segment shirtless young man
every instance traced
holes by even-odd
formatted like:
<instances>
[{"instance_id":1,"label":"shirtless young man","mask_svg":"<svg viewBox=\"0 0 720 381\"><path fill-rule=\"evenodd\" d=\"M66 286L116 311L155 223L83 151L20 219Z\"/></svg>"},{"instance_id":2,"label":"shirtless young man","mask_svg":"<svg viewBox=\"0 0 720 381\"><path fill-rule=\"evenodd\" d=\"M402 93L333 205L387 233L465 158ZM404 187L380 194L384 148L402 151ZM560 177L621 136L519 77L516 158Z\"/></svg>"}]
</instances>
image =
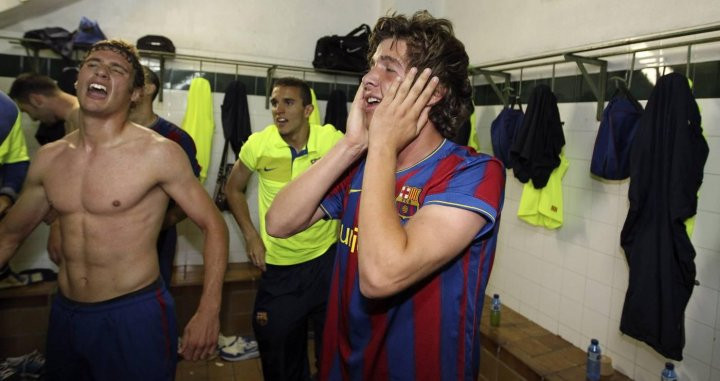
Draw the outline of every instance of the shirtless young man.
<instances>
[{"instance_id":1,"label":"shirtless young man","mask_svg":"<svg viewBox=\"0 0 720 381\"><path fill-rule=\"evenodd\" d=\"M97 42L89 51L80 68L77 84L77 94L80 106L79 129L60 140L42 147L32 162L24 188L17 202L0 224L0 265L7 262L27 235L33 230L52 206L58 211L63 245L58 278L60 292L53 300L48 332L46 371L50 380L83 379L110 380L173 380L177 358L177 334L173 300L159 277L156 243L170 197L176 201L205 234L203 253L205 265L204 286L198 309L185 328L179 353L186 359L197 360L214 352L218 335L222 282L227 262L228 246L227 227L205 190L195 178L186 155L178 145L150 130L127 121L130 104L140 96L145 79L133 45L117 40Z\"/></svg>"}]
</instances>

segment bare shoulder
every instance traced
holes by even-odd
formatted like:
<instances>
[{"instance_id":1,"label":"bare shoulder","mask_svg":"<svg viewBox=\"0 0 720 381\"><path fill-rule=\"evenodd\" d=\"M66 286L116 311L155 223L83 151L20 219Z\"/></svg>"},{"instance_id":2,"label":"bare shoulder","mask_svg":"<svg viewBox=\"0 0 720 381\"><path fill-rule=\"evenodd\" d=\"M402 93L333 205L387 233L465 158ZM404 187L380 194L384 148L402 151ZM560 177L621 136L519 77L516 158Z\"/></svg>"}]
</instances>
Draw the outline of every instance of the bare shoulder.
<instances>
[{"instance_id":1,"label":"bare shoulder","mask_svg":"<svg viewBox=\"0 0 720 381\"><path fill-rule=\"evenodd\" d=\"M40 147L34 156L31 162L32 163L52 162L60 158L78 145L78 131L74 131L60 139L44 145Z\"/></svg>"},{"instance_id":2,"label":"bare shoulder","mask_svg":"<svg viewBox=\"0 0 720 381\"><path fill-rule=\"evenodd\" d=\"M137 147L142 150L142 154L151 160L163 164L164 167L171 166L176 163L183 163L187 161L186 155L180 146L175 142L164 137L151 129L131 122L133 130L133 135L137 142Z\"/></svg>"}]
</instances>

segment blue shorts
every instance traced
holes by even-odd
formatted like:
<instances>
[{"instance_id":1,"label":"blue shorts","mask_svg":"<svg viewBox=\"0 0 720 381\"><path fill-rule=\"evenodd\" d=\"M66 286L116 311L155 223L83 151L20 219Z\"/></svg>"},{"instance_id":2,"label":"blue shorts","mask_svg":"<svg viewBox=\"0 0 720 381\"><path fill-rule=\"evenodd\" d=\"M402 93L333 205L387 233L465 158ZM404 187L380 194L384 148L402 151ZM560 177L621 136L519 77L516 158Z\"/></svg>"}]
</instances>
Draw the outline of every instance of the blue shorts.
<instances>
[{"instance_id":1,"label":"blue shorts","mask_svg":"<svg viewBox=\"0 0 720 381\"><path fill-rule=\"evenodd\" d=\"M162 281L158 280L152 284L140 290L106 301L95 303L83 303L72 301L59 293L54 297L50 314L46 353L46 378L50 380L174 380L177 358L177 326L174 302Z\"/></svg>"}]
</instances>

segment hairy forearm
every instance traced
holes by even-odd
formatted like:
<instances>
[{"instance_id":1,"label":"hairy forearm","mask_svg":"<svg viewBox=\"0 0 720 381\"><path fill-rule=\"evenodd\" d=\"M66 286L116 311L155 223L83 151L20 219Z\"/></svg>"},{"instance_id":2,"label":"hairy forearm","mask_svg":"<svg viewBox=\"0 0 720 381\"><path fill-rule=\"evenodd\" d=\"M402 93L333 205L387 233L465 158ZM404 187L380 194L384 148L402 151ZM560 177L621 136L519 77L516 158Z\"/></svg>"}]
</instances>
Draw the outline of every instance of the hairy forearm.
<instances>
[{"instance_id":1,"label":"hairy forearm","mask_svg":"<svg viewBox=\"0 0 720 381\"><path fill-rule=\"evenodd\" d=\"M312 218L326 193L345 170L363 154L365 148L351 143L344 137L319 161L310 167L307 171L284 187L275 198L266 215L266 228L269 235L277 237L287 237L305 229L311 225Z\"/></svg>"}]
</instances>

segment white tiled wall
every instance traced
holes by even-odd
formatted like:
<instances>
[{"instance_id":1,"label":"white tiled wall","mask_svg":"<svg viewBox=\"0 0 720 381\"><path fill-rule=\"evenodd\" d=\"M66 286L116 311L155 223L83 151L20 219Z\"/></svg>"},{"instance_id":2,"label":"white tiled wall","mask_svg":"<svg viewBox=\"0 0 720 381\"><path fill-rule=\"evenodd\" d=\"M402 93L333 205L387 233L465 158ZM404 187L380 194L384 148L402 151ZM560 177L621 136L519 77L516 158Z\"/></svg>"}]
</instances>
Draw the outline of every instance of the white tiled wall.
<instances>
[{"instance_id":1,"label":"white tiled wall","mask_svg":"<svg viewBox=\"0 0 720 381\"><path fill-rule=\"evenodd\" d=\"M594 120L596 103L559 104L566 140L565 151L571 165L563 180L564 226L554 231L529 225L517 219L517 210L523 186L508 170L505 205L495 263L487 290L488 294L499 293L504 303L581 348L585 348L591 338L598 338L605 353L611 357L615 368L636 380L657 380L666 360L643 343L621 334L619 324L628 278L627 263L619 243L621 230L628 210L627 194L629 181L601 182L590 177L589 169L598 123ZM692 241L697 251L696 264L700 286L695 288L686 311L686 343L683 361L676 364L681 379L703 381L720 380L720 249L720 165L720 99L700 99L705 135L710 146L710 154L705 169L704 184L700 190L698 214ZM480 144L484 152L491 152L489 128L500 107L476 107Z\"/></svg>"}]
</instances>

